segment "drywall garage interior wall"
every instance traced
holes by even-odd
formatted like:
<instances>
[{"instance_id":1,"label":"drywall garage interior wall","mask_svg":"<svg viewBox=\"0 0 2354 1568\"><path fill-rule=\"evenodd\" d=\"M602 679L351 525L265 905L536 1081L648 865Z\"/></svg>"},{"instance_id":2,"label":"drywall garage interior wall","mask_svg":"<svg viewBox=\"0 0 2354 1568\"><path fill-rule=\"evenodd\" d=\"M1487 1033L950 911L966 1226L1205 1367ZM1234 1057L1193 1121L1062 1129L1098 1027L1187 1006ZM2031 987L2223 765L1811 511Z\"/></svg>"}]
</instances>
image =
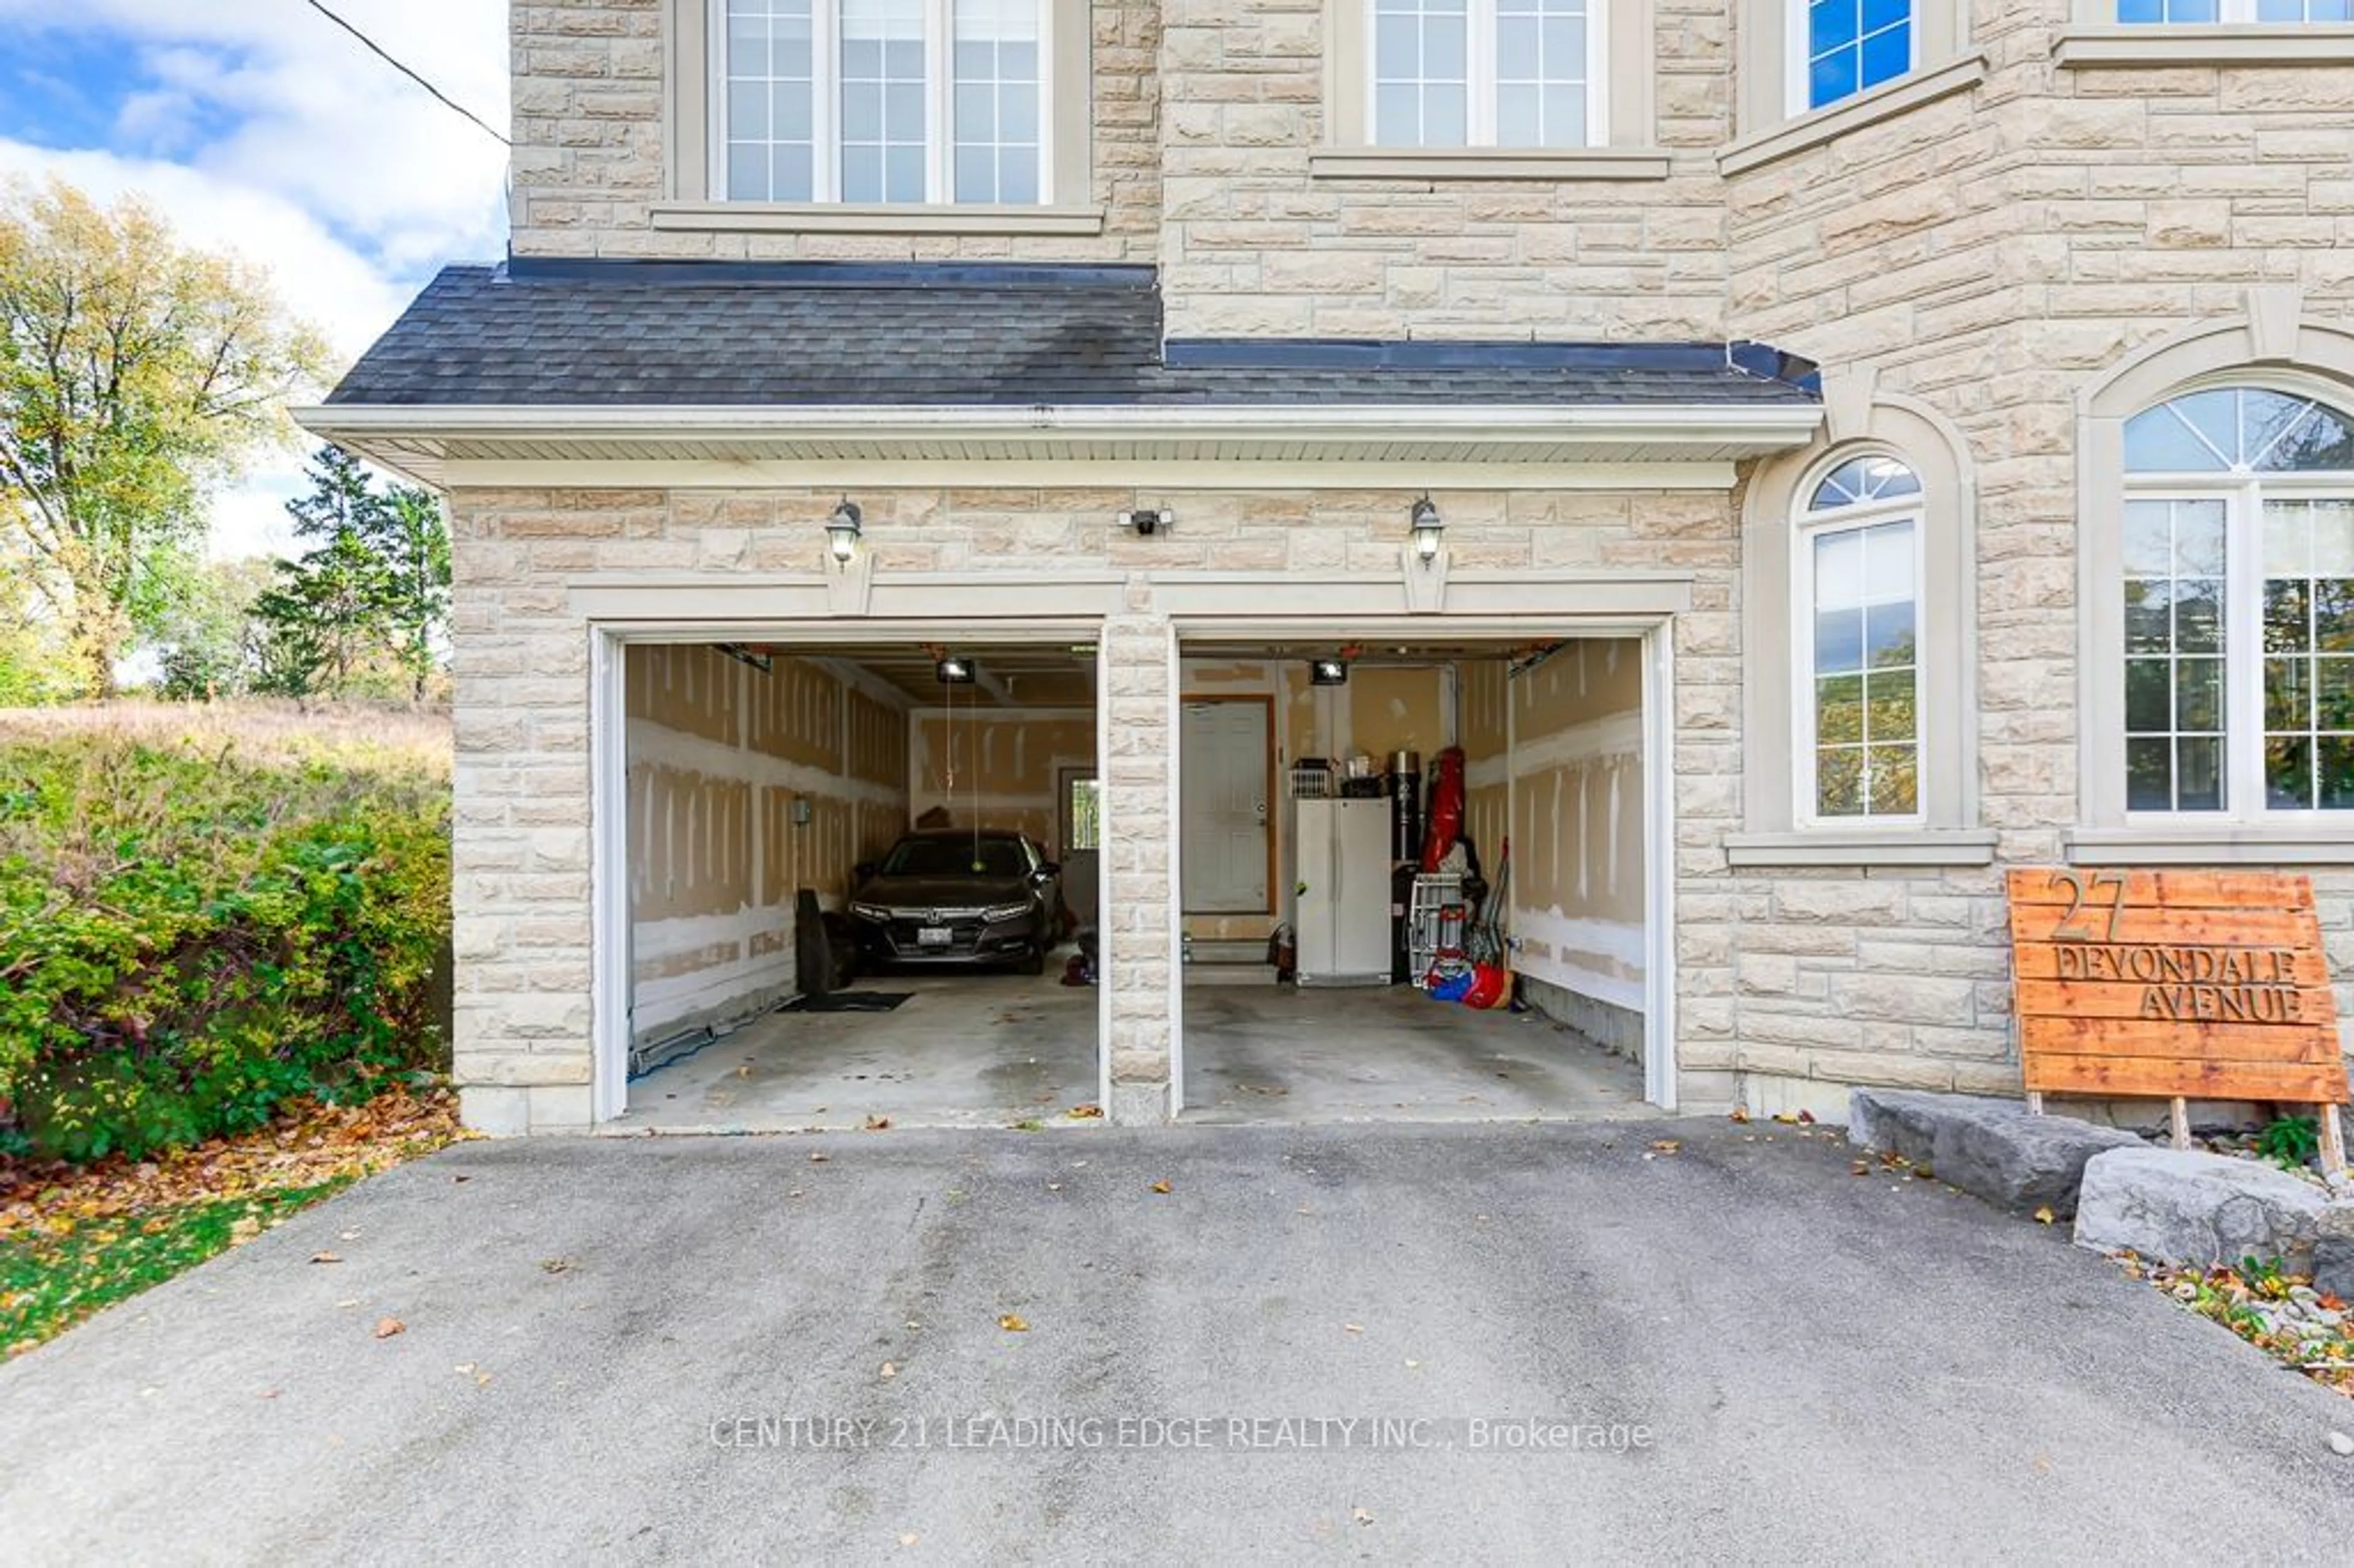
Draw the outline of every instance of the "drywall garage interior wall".
<instances>
[{"instance_id":1,"label":"drywall garage interior wall","mask_svg":"<svg viewBox=\"0 0 2354 1568\"><path fill-rule=\"evenodd\" d=\"M1646 863L1642 644L1636 639L1575 640L1508 676L1511 880L1509 917L1515 942L1513 968L1532 984L1523 988L1540 1008L1614 1050L1641 1059L1645 998ZM1481 695L1466 710L1492 714L1493 677L1481 673L1467 684ZM1474 791L1474 819L1496 810L1492 776Z\"/></svg>"},{"instance_id":2,"label":"drywall garage interior wall","mask_svg":"<svg viewBox=\"0 0 2354 1568\"><path fill-rule=\"evenodd\" d=\"M795 893L809 886L828 909L844 902L854 864L884 852L908 824L908 700L885 683L831 660L779 658L765 671L705 645L646 645L629 649L625 672L634 1044L688 1026L750 1012L795 990Z\"/></svg>"},{"instance_id":3,"label":"drywall garage interior wall","mask_svg":"<svg viewBox=\"0 0 2354 1568\"><path fill-rule=\"evenodd\" d=\"M962 706L953 709L921 709L910 716L909 808L916 821L928 825L989 828L1022 832L1059 859L1071 849L1063 841L1061 781L1067 768L1092 772L1096 767L1097 721L1093 708L1007 708Z\"/></svg>"}]
</instances>

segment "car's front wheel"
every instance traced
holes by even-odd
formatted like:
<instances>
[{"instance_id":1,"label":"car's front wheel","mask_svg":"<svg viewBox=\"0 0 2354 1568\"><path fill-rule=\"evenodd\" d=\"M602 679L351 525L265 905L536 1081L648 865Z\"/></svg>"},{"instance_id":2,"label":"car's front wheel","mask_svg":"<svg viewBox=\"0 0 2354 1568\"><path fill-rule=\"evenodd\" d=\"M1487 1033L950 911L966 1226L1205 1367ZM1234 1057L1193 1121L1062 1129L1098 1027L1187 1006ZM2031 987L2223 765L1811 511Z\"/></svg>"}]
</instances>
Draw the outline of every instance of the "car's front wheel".
<instances>
[{"instance_id":1,"label":"car's front wheel","mask_svg":"<svg viewBox=\"0 0 2354 1568\"><path fill-rule=\"evenodd\" d=\"M1046 953L1043 945L1034 944L1019 966L1020 973L1034 977L1043 976L1045 970Z\"/></svg>"}]
</instances>

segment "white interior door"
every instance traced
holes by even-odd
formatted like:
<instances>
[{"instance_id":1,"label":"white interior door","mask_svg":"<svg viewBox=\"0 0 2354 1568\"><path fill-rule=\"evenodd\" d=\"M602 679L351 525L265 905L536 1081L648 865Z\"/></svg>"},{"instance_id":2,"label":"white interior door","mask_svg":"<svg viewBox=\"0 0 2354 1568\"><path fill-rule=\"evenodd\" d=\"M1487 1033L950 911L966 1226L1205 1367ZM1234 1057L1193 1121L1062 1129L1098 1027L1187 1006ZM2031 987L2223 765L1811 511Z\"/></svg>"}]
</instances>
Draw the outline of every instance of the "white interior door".
<instances>
[{"instance_id":1,"label":"white interior door","mask_svg":"<svg viewBox=\"0 0 2354 1568\"><path fill-rule=\"evenodd\" d=\"M1267 705L1255 701L1186 701L1182 707L1180 791L1182 903L1188 913L1265 913L1268 906L1269 761Z\"/></svg>"}]
</instances>

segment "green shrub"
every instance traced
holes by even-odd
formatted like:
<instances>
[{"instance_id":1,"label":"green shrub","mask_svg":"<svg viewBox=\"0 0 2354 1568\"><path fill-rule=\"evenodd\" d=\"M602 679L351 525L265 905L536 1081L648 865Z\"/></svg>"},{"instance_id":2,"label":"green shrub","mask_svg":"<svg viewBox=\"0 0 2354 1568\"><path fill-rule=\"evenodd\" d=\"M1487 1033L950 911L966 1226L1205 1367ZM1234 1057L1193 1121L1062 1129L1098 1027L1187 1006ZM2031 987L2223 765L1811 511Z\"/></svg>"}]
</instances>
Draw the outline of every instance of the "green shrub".
<instances>
[{"instance_id":1,"label":"green shrub","mask_svg":"<svg viewBox=\"0 0 2354 1568\"><path fill-rule=\"evenodd\" d=\"M449 811L446 777L413 754L350 748L247 756L235 740L191 744L101 732L0 740L0 1143L79 1160L147 1151L261 1125L286 1098L308 1093L333 1100L370 1093L389 1073L447 1066L437 989L444 985L449 924Z\"/></svg>"}]
</instances>

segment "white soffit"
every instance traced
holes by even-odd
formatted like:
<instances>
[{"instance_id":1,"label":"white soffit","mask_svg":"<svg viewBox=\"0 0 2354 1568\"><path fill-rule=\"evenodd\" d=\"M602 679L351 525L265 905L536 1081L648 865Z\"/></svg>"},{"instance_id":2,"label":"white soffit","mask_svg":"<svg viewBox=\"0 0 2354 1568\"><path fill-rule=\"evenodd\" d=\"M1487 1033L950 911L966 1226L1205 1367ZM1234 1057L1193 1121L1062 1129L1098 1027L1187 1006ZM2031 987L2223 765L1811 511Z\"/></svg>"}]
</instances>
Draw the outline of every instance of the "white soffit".
<instances>
[{"instance_id":1,"label":"white soffit","mask_svg":"<svg viewBox=\"0 0 2354 1568\"><path fill-rule=\"evenodd\" d=\"M1222 487L1274 481L1309 487L1324 469L1339 482L1364 483L1363 465L1437 465L1446 474L1398 476L1393 482L1427 487L1465 482L1461 470L1560 469L1531 479L1552 484L1729 488L1736 461L1805 445L1822 423L1818 406L1306 406L939 408L931 406L759 408L400 407L330 405L294 410L297 421L313 433L432 485L564 483L714 485L884 482L974 480L973 469L1003 470L1006 482L1041 482L1033 466L1101 471L1069 474L1075 482L1182 482L1201 464L1195 482ZM848 472L859 465L889 465L868 473ZM1485 482L1511 484L1504 471Z\"/></svg>"}]
</instances>

